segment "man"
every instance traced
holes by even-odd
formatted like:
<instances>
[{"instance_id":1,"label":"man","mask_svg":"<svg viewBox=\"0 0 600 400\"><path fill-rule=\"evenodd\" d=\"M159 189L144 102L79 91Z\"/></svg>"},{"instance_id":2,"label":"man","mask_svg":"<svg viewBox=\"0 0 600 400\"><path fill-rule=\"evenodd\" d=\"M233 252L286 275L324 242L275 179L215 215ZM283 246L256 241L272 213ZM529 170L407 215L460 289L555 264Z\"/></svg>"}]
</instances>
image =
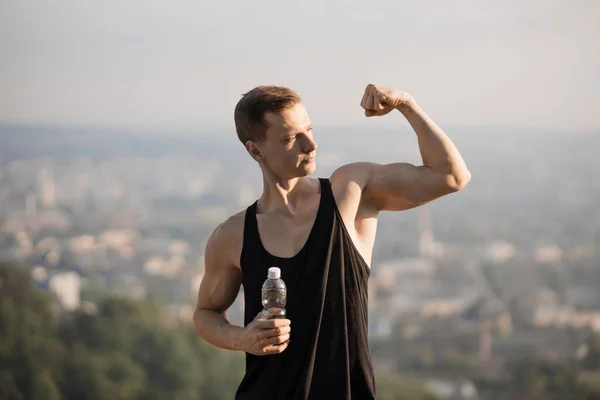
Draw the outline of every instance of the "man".
<instances>
[{"instance_id":1,"label":"man","mask_svg":"<svg viewBox=\"0 0 600 400\"><path fill-rule=\"evenodd\" d=\"M419 166L402 163L384 165L362 162L340 166L327 180L308 177L315 171L315 157L317 148L309 116L297 93L287 88L275 86L256 87L242 97L235 109L235 121L238 137L262 170L263 192L260 198L245 210L232 216L215 229L207 243L205 255L205 274L200 286L194 322L199 335L217 347L246 352L246 373L236 393L236 399L375 399L375 385L367 338L367 283L379 212L413 208L462 189L470 181L470 174L461 156L451 141L407 93L371 84L366 87L361 103L367 117L382 116L396 110L402 113L417 134L423 165ZM261 287L270 266L279 266L288 289L287 319L270 319L262 313ZM227 321L226 312L237 296L242 284L244 288L245 308L245 327L236 327Z\"/></svg>"}]
</instances>

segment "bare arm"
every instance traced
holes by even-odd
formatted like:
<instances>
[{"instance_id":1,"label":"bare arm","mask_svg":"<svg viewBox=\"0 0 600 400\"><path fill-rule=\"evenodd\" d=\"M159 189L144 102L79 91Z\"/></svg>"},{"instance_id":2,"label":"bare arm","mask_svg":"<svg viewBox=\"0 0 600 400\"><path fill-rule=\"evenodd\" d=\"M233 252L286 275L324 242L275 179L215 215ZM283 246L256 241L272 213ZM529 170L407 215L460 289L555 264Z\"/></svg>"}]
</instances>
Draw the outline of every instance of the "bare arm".
<instances>
[{"instance_id":1,"label":"bare arm","mask_svg":"<svg viewBox=\"0 0 600 400\"><path fill-rule=\"evenodd\" d=\"M231 324L226 317L226 310L233 304L241 286L241 271L230 260L230 255L227 244L227 234L222 227L218 227L208 240L205 253L205 274L200 285L196 309L194 315L194 325L199 335L206 340L216 346L231 350L239 350L238 343L242 328Z\"/></svg>"},{"instance_id":2,"label":"bare arm","mask_svg":"<svg viewBox=\"0 0 600 400\"><path fill-rule=\"evenodd\" d=\"M437 124L419 107L411 96L405 93L385 88L369 85L366 90L361 104L365 109L366 116L375 116L384 115L393 110L399 110L406 118L417 135L423 165L417 166L407 163L395 163L384 165L372 163L358 163L347 168L354 176L356 181L363 190L362 202L367 202L378 210L402 210L412 208L431 201L442 196L461 190L469 182L471 175L461 155L452 142Z\"/></svg>"},{"instance_id":3,"label":"bare arm","mask_svg":"<svg viewBox=\"0 0 600 400\"><path fill-rule=\"evenodd\" d=\"M236 299L242 282L242 273L239 265L239 252L234 244L239 241L239 225L232 223L230 219L216 229L208 240L205 253L205 274L200 285L196 309L193 317L195 329L199 335L212 344L224 349L242 351L256 355L265 355L281 353L287 348L290 335L290 321L286 319L269 319L268 315L259 313L251 323L244 327L235 326L229 322L226 316L226 312Z\"/></svg>"}]
</instances>

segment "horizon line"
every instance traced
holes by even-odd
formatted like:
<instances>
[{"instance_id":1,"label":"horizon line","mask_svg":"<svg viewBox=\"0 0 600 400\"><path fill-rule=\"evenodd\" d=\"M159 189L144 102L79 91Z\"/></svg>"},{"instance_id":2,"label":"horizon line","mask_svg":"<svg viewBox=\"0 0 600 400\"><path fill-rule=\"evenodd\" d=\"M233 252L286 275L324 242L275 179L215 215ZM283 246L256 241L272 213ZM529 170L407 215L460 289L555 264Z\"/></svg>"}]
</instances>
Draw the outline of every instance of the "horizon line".
<instances>
[{"instance_id":1,"label":"horizon line","mask_svg":"<svg viewBox=\"0 0 600 400\"><path fill-rule=\"evenodd\" d=\"M229 124L217 124L213 123L184 125L164 124L142 125L116 124L78 123L22 121L0 120L0 128L13 128L62 130L66 131L81 130L111 132L118 132L136 134L144 132L150 134L161 134L168 130L174 133L189 133L193 130L200 134L207 130L228 131L235 131L233 121ZM532 133L541 131L559 133L600 133L600 127L579 127L575 128L546 126L534 126L491 124L468 125L446 124L441 129L456 131L461 130L473 131L478 129L511 130L527 131ZM318 127L326 129L362 129L366 128L378 130L385 130L397 128L402 130L411 128L404 124L396 125L392 124L370 123L366 120L364 123L346 124L319 124Z\"/></svg>"}]
</instances>

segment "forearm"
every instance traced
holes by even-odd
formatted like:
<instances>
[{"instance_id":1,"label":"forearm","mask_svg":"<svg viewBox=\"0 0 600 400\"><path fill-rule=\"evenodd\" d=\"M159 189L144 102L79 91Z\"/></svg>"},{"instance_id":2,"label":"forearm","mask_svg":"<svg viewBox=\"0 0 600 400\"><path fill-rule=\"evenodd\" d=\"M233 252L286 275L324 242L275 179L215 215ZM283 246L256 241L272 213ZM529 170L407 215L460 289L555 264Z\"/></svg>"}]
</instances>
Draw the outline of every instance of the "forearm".
<instances>
[{"instance_id":1,"label":"forearm","mask_svg":"<svg viewBox=\"0 0 600 400\"><path fill-rule=\"evenodd\" d=\"M197 332L203 339L216 346L224 349L237 351L241 350L238 345L239 341L239 335L244 328L231 324L224 315L215 311L206 309L197 309L194 314L194 325Z\"/></svg>"},{"instance_id":2,"label":"forearm","mask_svg":"<svg viewBox=\"0 0 600 400\"><path fill-rule=\"evenodd\" d=\"M470 173L461 155L451 140L435 122L414 102L408 105L397 108L405 117L417 135L419 147L423 163L435 171L443 174L452 176L458 186L463 186L470 178Z\"/></svg>"}]
</instances>

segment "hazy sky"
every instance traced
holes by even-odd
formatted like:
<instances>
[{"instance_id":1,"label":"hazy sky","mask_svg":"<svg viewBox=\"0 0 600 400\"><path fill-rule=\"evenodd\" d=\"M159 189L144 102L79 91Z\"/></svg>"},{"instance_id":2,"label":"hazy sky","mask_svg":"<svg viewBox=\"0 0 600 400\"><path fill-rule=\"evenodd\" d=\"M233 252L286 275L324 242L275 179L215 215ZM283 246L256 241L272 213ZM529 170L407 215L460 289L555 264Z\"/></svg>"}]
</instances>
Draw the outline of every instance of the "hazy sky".
<instances>
[{"instance_id":1,"label":"hazy sky","mask_svg":"<svg viewBox=\"0 0 600 400\"><path fill-rule=\"evenodd\" d=\"M443 126L507 125L512 126L600 129L600 0L515 0L493 1L470 0L372 1L310 0L211 1L191 0L0 0L0 120L44 123L144 126L188 126L215 125L233 126L233 109L241 94L259 84L281 84L299 90L316 125L346 125L366 122L359 105L364 87L369 82L386 85L410 92L430 115ZM398 119L391 118L373 123L397 123Z\"/></svg>"}]
</instances>

